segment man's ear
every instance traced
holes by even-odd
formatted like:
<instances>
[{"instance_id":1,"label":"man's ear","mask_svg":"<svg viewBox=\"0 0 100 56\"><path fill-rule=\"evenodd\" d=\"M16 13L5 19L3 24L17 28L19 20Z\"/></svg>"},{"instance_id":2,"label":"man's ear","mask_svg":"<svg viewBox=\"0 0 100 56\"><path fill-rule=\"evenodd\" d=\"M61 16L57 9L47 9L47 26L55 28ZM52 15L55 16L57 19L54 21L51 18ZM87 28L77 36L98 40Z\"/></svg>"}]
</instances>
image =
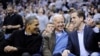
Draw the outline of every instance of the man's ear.
<instances>
[{"instance_id":1,"label":"man's ear","mask_svg":"<svg viewBox=\"0 0 100 56\"><path fill-rule=\"evenodd\" d=\"M27 27L31 24L27 23L29 24L26 24L26 28Z\"/></svg>"},{"instance_id":2,"label":"man's ear","mask_svg":"<svg viewBox=\"0 0 100 56\"><path fill-rule=\"evenodd\" d=\"M26 24L26 26L29 26L29 24Z\"/></svg>"},{"instance_id":3,"label":"man's ear","mask_svg":"<svg viewBox=\"0 0 100 56\"><path fill-rule=\"evenodd\" d=\"M84 21L84 18L82 17L79 18L81 19L79 20Z\"/></svg>"}]
</instances>

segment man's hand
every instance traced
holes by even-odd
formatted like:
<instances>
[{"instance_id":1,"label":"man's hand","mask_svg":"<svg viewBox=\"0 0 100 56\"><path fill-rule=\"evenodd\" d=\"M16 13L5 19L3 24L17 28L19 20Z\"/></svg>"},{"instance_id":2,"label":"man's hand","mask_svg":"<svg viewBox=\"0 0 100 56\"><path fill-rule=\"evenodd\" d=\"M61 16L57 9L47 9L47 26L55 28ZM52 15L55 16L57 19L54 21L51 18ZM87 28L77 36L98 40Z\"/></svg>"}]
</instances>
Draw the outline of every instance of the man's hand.
<instances>
[{"instance_id":1,"label":"man's hand","mask_svg":"<svg viewBox=\"0 0 100 56\"><path fill-rule=\"evenodd\" d=\"M4 49L4 52L10 52L17 51L17 48L12 46L8 46L10 45L6 46Z\"/></svg>"},{"instance_id":2,"label":"man's hand","mask_svg":"<svg viewBox=\"0 0 100 56\"><path fill-rule=\"evenodd\" d=\"M69 56L67 55L71 52L68 50L64 50L62 54L62 56Z\"/></svg>"},{"instance_id":3,"label":"man's hand","mask_svg":"<svg viewBox=\"0 0 100 56\"><path fill-rule=\"evenodd\" d=\"M6 26L3 26L3 29L6 29Z\"/></svg>"},{"instance_id":4,"label":"man's hand","mask_svg":"<svg viewBox=\"0 0 100 56\"><path fill-rule=\"evenodd\" d=\"M98 42L98 45L100 49L100 42Z\"/></svg>"},{"instance_id":5,"label":"man's hand","mask_svg":"<svg viewBox=\"0 0 100 56\"><path fill-rule=\"evenodd\" d=\"M85 20L85 21L87 25L91 26L91 27L95 26L95 23L93 19L89 17Z\"/></svg>"},{"instance_id":6,"label":"man's hand","mask_svg":"<svg viewBox=\"0 0 100 56\"><path fill-rule=\"evenodd\" d=\"M7 25L7 27L6 25L7 29L12 29L14 27L11 25Z\"/></svg>"},{"instance_id":7,"label":"man's hand","mask_svg":"<svg viewBox=\"0 0 100 56\"><path fill-rule=\"evenodd\" d=\"M6 26L4 26L2 28L4 32L6 30Z\"/></svg>"}]
</instances>

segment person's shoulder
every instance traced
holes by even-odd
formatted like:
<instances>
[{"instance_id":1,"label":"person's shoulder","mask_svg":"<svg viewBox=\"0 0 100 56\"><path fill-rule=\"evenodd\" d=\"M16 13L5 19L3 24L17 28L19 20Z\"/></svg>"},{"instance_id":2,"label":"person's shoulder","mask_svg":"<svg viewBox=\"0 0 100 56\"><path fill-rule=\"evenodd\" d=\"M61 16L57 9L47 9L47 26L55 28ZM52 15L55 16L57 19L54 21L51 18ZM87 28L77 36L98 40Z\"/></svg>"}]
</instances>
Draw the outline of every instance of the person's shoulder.
<instances>
[{"instance_id":1,"label":"person's shoulder","mask_svg":"<svg viewBox=\"0 0 100 56\"><path fill-rule=\"evenodd\" d=\"M47 39L51 39L54 35L55 37L55 30L54 30L50 33L45 34L41 35L43 36L43 38Z\"/></svg>"},{"instance_id":2,"label":"person's shoulder","mask_svg":"<svg viewBox=\"0 0 100 56\"><path fill-rule=\"evenodd\" d=\"M4 19L9 17L9 15L7 13L4 18Z\"/></svg>"},{"instance_id":3,"label":"person's shoulder","mask_svg":"<svg viewBox=\"0 0 100 56\"><path fill-rule=\"evenodd\" d=\"M64 29L64 30L67 34L71 33L67 30L69 29Z\"/></svg>"},{"instance_id":4,"label":"person's shoulder","mask_svg":"<svg viewBox=\"0 0 100 56\"><path fill-rule=\"evenodd\" d=\"M33 34L33 39L40 40L42 40L44 38L40 35L42 34Z\"/></svg>"},{"instance_id":5,"label":"person's shoulder","mask_svg":"<svg viewBox=\"0 0 100 56\"><path fill-rule=\"evenodd\" d=\"M14 13L14 16L18 17L22 17L20 14L16 13Z\"/></svg>"},{"instance_id":6,"label":"person's shoulder","mask_svg":"<svg viewBox=\"0 0 100 56\"><path fill-rule=\"evenodd\" d=\"M85 25L85 29L89 30L93 30L93 27L89 26L90 25Z\"/></svg>"},{"instance_id":7,"label":"person's shoulder","mask_svg":"<svg viewBox=\"0 0 100 56\"><path fill-rule=\"evenodd\" d=\"M97 16L100 17L100 13L98 13L93 16L95 17Z\"/></svg>"},{"instance_id":8,"label":"person's shoulder","mask_svg":"<svg viewBox=\"0 0 100 56\"><path fill-rule=\"evenodd\" d=\"M20 34L25 31L23 30L15 30L11 33L14 34Z\"/></svg>"},{"instance_id":9,"label":"person's shoulder","mask_svg":"<svg viewBox=\"0 0 100 56\"><path fill-rule=\"evenodd\" d=\"M42 37L45 38L51 38L53 34L54 33L46 33L48 34L43 34Z\"/></svg>"},{"instance_id":10,"label":"person's shoulder","mask_svg":"<svg viewBox=\"0 0 100 56\"><path fill-rule=\"evenodd\" d=\"M71 34L72 34L76 32L76 30L70 31L68 29L64 29L66 33Z\"/></svg>"}]
</instances>

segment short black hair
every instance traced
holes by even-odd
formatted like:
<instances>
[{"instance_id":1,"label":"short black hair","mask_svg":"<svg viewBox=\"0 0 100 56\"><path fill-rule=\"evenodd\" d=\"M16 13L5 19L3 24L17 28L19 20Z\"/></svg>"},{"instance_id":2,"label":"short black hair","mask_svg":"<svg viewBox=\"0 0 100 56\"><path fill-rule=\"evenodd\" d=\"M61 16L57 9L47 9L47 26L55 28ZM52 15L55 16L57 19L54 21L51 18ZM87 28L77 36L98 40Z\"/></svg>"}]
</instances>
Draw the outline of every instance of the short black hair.
<instances>
[{"instance_id":1,"label":"short black hair","mask_svg":"<svg viewBox=\"0 0 100 56\"><path fill-rule=\"evenodd\" d=\"M71 12L74 13L76 12L78 17L83 17L83 20L85 20L85 13L81 10L76 10Z\"/></svg>"}]
</instances>

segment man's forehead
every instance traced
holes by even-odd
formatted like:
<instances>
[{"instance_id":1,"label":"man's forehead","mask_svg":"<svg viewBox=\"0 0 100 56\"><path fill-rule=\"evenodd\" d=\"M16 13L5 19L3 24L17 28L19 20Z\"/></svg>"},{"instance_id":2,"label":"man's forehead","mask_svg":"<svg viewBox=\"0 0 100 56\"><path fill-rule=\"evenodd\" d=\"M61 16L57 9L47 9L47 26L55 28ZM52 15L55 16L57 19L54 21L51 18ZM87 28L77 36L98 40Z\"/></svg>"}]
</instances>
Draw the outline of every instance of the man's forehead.
<instances>
[{"instance_id":1,"label":"man's forehead","mask_svg":"<svg viewBox=\"0 0 100 56\"><path fill-rule=\"evenodd\" d=\"M54 21L59 21L62 20L60 21L64 20L63 16L61 15L57 17L54 17Z\"/></svg>"},{"instance_id":2,"label":"man's forehead","mask_svg":"<svg viewBox=\"0 0 100 56\"><path fill-rule=\"evenodd\" d=\"M74 17L78 16L77 15L77 12L75 12L71 14L71 18Z\"/></svg>"}]
</instances>

